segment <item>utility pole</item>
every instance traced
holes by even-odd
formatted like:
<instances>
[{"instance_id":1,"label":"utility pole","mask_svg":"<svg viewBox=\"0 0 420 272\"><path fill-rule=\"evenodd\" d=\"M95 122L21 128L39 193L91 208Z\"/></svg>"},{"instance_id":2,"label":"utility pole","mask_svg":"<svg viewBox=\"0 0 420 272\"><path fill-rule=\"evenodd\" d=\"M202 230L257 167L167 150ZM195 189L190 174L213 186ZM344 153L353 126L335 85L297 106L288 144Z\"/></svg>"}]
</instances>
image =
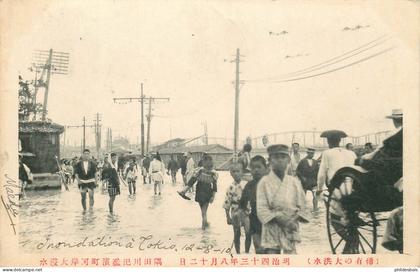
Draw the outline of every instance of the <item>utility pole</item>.
<instances>
[{"instance_id":1,"label":"utility pole","mask_svg":"<svg viewBox=\"0 0 420 272\"><path fill-rule=\"evenodd\" d=\"M205 145L208 145L208 134L207 125L207 121L203 121L202 123L204 127L204 141Z\"/></svg>"},{"instance_id":2,"label":"utility pole","mask_svg":"<svg viewBox=\"0 0 420 272\"><path fill-rule=\"evenodd\" d=\"M100 151L101 145L101 135L100 114L98 113L94 116L96 116L95 121L95 139L96 147L97 157L99 158Z\"/></svg>"},{"instance_id":3,"label":"utility pole","mask_svg":"<svg viewBox=\"0 0 420 272\"><path fill-rule=\"evenodd\" d=\"M147 137L146 152L150 151L149 150L150 138L150 132L151 112L152 108L151 103L161 100L165 100L169 101L169 98L165 97L166 98L154 97L146 97L143 92L143 83L141 83L141 96L139 97L131 97L117 98L113 98L114 102L114 103L118 101L127 101L132 102L133 100L135 101L139 101L141 104L141 152L144 157L145 152L144 139L144 105L145 103L149 103L149 114L145 117L148 122L147 133Z\"/></svg>"},{"instance_id":4,"label":"utility pole","mask_svg":"<svg viewBox=\"0 0 420 272\"><path fill-rule=\"evenodd\" d=\"M83 120L83 138L82 147L84 151L86 147L86 119L84 115Z\"/></svg>"},{"instance_id":5,"label":"utility pole","mask_svg":"<svg viewBox=\"0 0 420 272\"><path fill-rule=\"evenodd\" d=\"M64 129L63 134L63 152L66 145L66 129Z\"/></svg>"},{"instance_id":6,"label":"utility pole","mask_svg":"<svg viewBox=\"0 0 420 272\"><path fill-rule=\"evenodd\" d=\"M47 50L38 50L34 51L33 56L35 63L35 69L42 68L42 73L37 83L36 79L35 86L36 94L39 86L44 88L44 96L42 116L42 121L46 120L47 113L48 97L49 90L50 80L52 74L57 74L68 75L69 53L53 51L53 49ZM43 77L46 72L46 79L44 83Z\"/></svg>"},{"instance_id":7,"label":"utility pole","mask_svg":"<svg viewBox=\"0 0 420 272\"><path fill-rule=\"evenodd\" d=\"M160 101L162 100L169 101L169 98L167 97L149 97L148 101L149 105L148 114L146 117L148 123L147 126L147 138L146 151L148 154L149 150L151 141L150 136L152 113L151 115L152 109L152 103L154 103L156 101Z\"/></svg>"},{"instance_id":8,"label":"utility pole","mask_svg":"<svg viewBox=\"0 0 420 272\"><path fill-rule=\"evenodd\" d=\"M149 96L149 106L148 115L146 116L147 120L147 139L146 152L149 153L150 141L150 132L151 118L152 104L151 106L152 100L151 96L150 98Z\"/></svg>"},{"instance_id":9,"label":"utility pole","mask_svg":"<svg viewBox=\"0 0 420 272\"><path fill-rule=\"evenodd\" d=\"M110 139L109 137L110 141L110 151L112 151L112 130L110 127L109 131Z\"/></svg>"},{"instance_id":10,"label":"utility pole","mask_svg":"<svg viewBox=\"0 0 420 272\"><path fill-rule=\"evenodd\" d=\"M239 128L239 94L240 88L239 83L240 85L239 76L240 51L238 47L236 54L235 62L236 64L236 68L235 89L235 106L234 127L234 161L237 161L238 157L238 148Z\"/></svg>"},{"instance_id":11,"label":"utility pole","mask_svg":"<svg viewBox=\"0 0 420 272\"><path fill-rule=\"evenodd\" d=\"M117 98L113 98L114 102L114 103L118 101L127 101L132 102L133 100L135 101L139 101L141 106L141 122L140 126L141 134L141 153L143 157L144 155L144 105L146 98L143 93L143 83L141 83L141 93L140 97L131 97Z\"/></svg>"},{"instance_id":12,"label":"utility pole","mask_svg":"<svg viewBox=\"0 0 420 272\"><path fill-rule=\"evenodd\" d=\"M109 128L107 128L106 137L106 142L105 149L106 147L106 152L109 152Z\"/></svg>"},{"instance_id":13,"label":"utility pole","mask_svg":"<svg viewBox=\"0 0 420 272\"><path fill-rule=\"evenodd\" d=\"M43 108L42 121L44 121L46 120L47 108L48 97L49 85L51 73L52 52L52 49L49 50L49 55L46 66L47 66L47 73L45 87L44 97Z\"/></svg>"},{"instance_id":14,"label":"utility pole","mask_svg":"<svg viewBox=\"0 0 420 272\"><path fill-rule=\"evenodd\" d=\"M143 87L143 83L141 83L141 155L144 156L144 100Z\"/></svg>"},{"instance_id":15,"label":"utility pole","mask_svg":"<svg viewBox=\"0 0 420 272\"><path fill-rule=\"evenodd\" d=\"M66 128L83 128L83 136L81 141L82 149L82 153L85 148L86 150L86 127L96 127L96 123L95 125L86 125L86 119L84 115L83 119L83 123L82 125L70 126L66 126Z\"/></svg>"}]
</instances>

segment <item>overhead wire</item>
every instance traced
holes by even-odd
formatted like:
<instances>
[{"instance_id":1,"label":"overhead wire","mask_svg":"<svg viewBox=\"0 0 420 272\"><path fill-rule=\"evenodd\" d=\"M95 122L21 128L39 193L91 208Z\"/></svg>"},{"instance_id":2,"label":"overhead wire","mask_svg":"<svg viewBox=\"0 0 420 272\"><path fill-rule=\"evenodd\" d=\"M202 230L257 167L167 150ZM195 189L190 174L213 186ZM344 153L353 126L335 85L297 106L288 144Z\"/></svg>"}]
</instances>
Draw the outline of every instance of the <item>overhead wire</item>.
<instances>
[{"instance_id":1,"label":"overhead wire","mask_svg":"<svg viewBox=\"0 0 420 272\"><path fill-rule=\"evenodd\" d=\"M338 67L334 69L322 72L323 73L314 74L302 77L295 78L282 80L275 81L271 81L269 82L277 83L294 81L301 80L318 76L331 73L336 71L344 69L349 67L363 62L378 56L386 53L394 49L395 49L395 47L391 47L371 55L356 61L343 66Z\"/></svg>"},{"instance_id":2,"label":"overhead wire","mask_svg":"<svg viewBox=\"0 0 420 272\"><path fill-rule=\"evenodd\" d=\"M308 67L303 69L281 75L258 79L244 80L247 82L251 82L266 81L275 80L283 78L288 78L302 74L304 74L324 68L343 61L350 58L360 54L364 52L380 45L390 39L387 35L383 35L375 39L356 48L329 59L317 64Z\"/></svg>"}]
</instances>

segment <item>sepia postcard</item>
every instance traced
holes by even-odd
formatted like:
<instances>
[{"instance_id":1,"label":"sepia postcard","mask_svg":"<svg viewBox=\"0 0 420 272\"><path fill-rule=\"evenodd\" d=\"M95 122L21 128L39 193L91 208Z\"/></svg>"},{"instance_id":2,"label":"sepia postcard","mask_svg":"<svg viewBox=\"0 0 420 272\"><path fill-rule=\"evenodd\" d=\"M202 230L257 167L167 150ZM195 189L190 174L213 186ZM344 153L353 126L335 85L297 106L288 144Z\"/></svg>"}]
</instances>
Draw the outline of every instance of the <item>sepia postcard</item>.
<instances>
[{"instance_id":1,"label":"sepia postcard","mask_svg":"<svg viewBox=\"0 0 420 272\"><path fill-rule=\"evenodd\" d=\"M0 184L1 188L0 229L0 263L1 267L134 268L179 267L242 268L249 267L283 268L370 267L420 267L419 212L420 174L419 119L419 1L317 0L313 1L247 0L225 1L128 1L1 0L0 5Z\"/></svg>"}]
</instances>

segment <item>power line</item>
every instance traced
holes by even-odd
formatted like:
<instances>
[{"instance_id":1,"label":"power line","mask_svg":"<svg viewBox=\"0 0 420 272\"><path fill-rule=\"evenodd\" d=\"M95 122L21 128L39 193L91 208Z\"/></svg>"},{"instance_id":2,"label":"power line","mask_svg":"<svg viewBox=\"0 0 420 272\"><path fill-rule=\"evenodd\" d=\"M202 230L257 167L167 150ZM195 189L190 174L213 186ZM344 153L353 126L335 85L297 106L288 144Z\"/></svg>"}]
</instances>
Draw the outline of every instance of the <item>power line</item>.
<instances>
[{"instance_id":1,"label":"power line","mask_svg":"<svg viewBox=\"0 0 420 272\"><path fill-rule=\"evenodd\" d=\"M320 73L298 78L288 79L276 81L271 81L269 82L278 83L285 82L296 81L314 77L330 73L347 68L349 67L360 63L383 54L394 49L396 47L391 47L374 54L359 60L340 67L330 70Z\"/></svg>"},{"instance_id":2,"label":"power line","mask_svg":"<svg viewBox=\"0 0 420 272\"><path fill-rule=\"evenodd\" d=\"M324 66L324 64L327 64L333 61L332 65L333 64L338 62L333 62L338 59L340 60L343 57L352 53L356 51L361 50L361 51L351 55L350 56L343 59L343 60L366 51L367 50L377 46L384 43L386 41L390 39L387 35L382 35L374 40L360 46L352 50L346 52L340 55L315 65L311 66L307 68L303 69L287 74L286 75L286 76L291 75L295 75L305 73L309 70L310 71L314 68L321 66L325 67ZM367 48L364 48L369 45L371 44L375 44Z\"/></svg>"},{"instance_id":3,"label":"power line","mask_svg":"<svg viewBox=\"0 0 420 272\"><path fill-rule=\"evenodd\" d=\"M383 35L374 40L364 44L356 48L341 54L337 56L322 62L303 69L297 70L297 71L281 75L260 79L250 80L246 80L246 82L266 81L293 76L295 76L313 71L319 70L320 69L342 61L351 57L357 55L382 44L391 38L387 38L387 35ZM364 48L372 44L375 44L367 48ZM359 50L362 51L355 52ZM353 52L357 53L351 54ZM352 54L349 56L346 55Z\"/></svg>"},{"instance_id":4,"label":"power line","mask_svg":"<svg viewBox=\"0 0 420 272\"><path fill-rule=\"evenodd\" d=\"M298 73L295 73L294 76L302 75L303 74L307 74L311 72L316 71L321 69L332 65L343 61L347 59L351 58L364 52L378 46L386 41L387 40L385 40L380 43L376 44L375 44L356 53L350 55L346 57L338 59L338 60L328 63L312 69L310 69L306 71Z\"/></svg>"}]
</instances>

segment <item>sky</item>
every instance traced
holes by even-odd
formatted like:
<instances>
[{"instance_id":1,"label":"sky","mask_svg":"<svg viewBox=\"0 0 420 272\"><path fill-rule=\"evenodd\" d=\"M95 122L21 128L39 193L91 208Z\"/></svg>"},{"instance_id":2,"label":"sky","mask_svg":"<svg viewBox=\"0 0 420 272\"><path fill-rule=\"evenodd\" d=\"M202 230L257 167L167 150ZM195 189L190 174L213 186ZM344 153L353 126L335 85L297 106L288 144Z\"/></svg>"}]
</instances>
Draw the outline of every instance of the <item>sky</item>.
<instances>
[{"instance_id":1,"label":"sky","mask_svg":"<svg viewBox=\"0 0 420 272\"><path fill-rule=\"evenodd\" d=\"M203 121L207 122L209 137L233 138L235 65L232 61L238 47L241 55L240 72L241 86L239 104L239 133L241 141L248 136L254 137L283 131L341 129L354 136L392 129L392 123L384 117L396 108L403 108L408 98L403 94L416 84L410 77L415 60L415 51L402 32L377 10L363 2L348 2L340 4L303 1L298 3L274 1L100 1L49 1L34 7L26 20L17 20L13 28L19 30L9 46L9 74L16 77L20 73L26 80L35 77L27 68L32 64L32 51L51 49L70 53L69 75L52 75L48 103L49 118L62 125L80 125L84 115L92 125L95 113L101 113L103 140L107 128L112 128L114 137L126 136L134 143L139 142L140 120L140 104L136 102L124 104L113 102L114 97L139 97L141 81L146 96L169 97L170 101L153 104L151 131L152 143L159 143L175 137L188 138L203 134ZM287 82L274 82L260 79L274 78L315 65L359 47L385 35L388 40L364 52L334 65L301 75L311 75L354 62L391 47L395 49L347 68L311 78ZM80 143L81 129L68 129L66 135L68 144ZM87 132L87 144L93 144L94 138L92 129Z\"/></svg>"}]
</instances>

